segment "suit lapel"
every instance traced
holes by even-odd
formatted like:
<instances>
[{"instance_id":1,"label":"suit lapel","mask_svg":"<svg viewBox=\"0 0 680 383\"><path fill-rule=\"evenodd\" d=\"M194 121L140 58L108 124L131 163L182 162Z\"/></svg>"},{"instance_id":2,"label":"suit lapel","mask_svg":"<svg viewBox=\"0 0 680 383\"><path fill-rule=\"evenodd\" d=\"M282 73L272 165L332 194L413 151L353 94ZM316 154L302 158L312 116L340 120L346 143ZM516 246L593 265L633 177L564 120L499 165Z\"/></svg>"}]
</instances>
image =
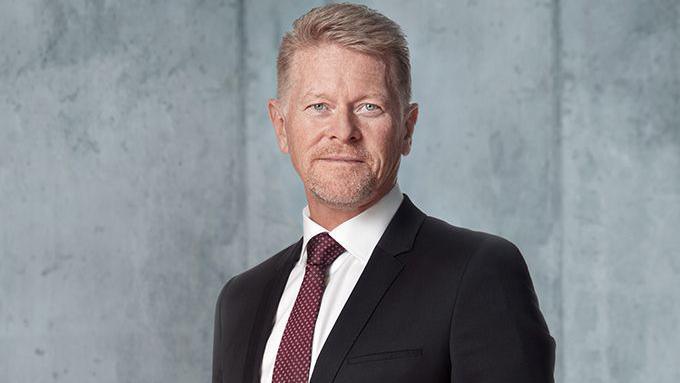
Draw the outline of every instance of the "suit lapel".
<instances>
[{"instance_id":1,"label":"suit lapel","mask_svg":"<svg viewBox=\"0 0 680 383\"><path fill-rule=\"evenodd\" d=\"M292 269L299 258L301 252L302 242L302 237L296 244L292 245L286 253L280 260L263 293L258 309L254 318L254 322L247 351L243 382L260 383L260 372L262 359L267 340L273 327L277 307L289 275Z\"/></svg>"},{"instance_id":2,"label":"suit lapel","mask_svg":"<svg viewBox=\"0 0 680 383\"><path fill-rule=\"evenodd\" d=\"M319 355L312 373L311 383L324 383L333 381L346 356L383 296L403 268L405 264L396 256L411 249L417 232L425 217L423 213L413 205L405 194L402 203L377 245L351 294L342 310Z\"/></svg>"}]
</instances>

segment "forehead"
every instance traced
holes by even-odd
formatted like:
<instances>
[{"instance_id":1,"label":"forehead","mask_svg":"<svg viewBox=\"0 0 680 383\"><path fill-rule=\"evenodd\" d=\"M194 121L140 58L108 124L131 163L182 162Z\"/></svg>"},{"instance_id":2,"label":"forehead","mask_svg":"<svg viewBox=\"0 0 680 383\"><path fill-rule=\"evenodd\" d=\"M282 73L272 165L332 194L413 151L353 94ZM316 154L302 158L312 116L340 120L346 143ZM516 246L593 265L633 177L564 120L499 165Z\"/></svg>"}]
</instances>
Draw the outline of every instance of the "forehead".
<instances>
[{"instance_id":1,"label":"forehead","mask_svg":"<svg viewBox=\"0 0 680 383\"><path fill-rule=\"evenodd\" d=\"M309 94L334 92L363 93L379 94L389 98L387 66L384 61L379 58L334 44L323 44L318 46L304 48L295 52L292 59L290 69L291 90L292 95L303 96Z\"/></svg>"}]
</instances>

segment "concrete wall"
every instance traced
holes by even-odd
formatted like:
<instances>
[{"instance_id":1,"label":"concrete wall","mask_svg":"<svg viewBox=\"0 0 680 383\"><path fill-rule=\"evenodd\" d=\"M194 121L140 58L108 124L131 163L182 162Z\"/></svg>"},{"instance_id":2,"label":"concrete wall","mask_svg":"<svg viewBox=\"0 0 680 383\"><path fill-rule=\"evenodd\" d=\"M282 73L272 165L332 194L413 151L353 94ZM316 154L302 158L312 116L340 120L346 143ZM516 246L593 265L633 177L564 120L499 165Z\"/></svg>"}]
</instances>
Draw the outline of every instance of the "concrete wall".
<instances>
[{"instance_id":1,"label":"concrete wall","mask_svg":"<svg viewBox=\"0 0 680 383\"><path fill-rule=\"evenodd\" d=\"M275 90L274 62L280 37L295 18L319 2L284 4L274 1L166 1L162 2L13 0L0 3L0 382L209 382L214 301L222 284L231 276L259 262L299 237L303 191L287 158L278 152L264 106ZM423 3L402 0L367 2L402 24L412 48L414 99L422 106L412 154L403 161L399 185L423 210L455 224L498 233L518 243L526 258L549 326L558 342L557 379L561 382L677 382L680 375L674 363L680 356L680 235L680 3L673 1L430 1Z\"/></svg>"}]
</instances>

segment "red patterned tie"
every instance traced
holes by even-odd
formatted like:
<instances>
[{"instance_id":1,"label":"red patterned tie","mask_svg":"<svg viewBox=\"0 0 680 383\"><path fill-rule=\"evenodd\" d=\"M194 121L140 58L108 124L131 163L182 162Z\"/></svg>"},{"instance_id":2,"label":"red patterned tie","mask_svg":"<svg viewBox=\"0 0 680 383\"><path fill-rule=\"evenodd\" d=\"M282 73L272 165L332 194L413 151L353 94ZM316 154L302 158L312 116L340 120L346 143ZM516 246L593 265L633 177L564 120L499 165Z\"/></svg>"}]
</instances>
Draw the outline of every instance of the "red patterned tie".
<instances>
[{"instance_id":1,"label":"red patterned tie","mask_svg":"<svg viewBox=\"0 0 680 383\"><path fill-rule=\"evenodd\" d=\"M308 381L314 329L325 285L326 270L339 255L346 250L325 232L316 235L310 239L307 245L307 262L303 281L284 331L275 362L272 383L304 383Z\"/></svg>"}]
</instances>

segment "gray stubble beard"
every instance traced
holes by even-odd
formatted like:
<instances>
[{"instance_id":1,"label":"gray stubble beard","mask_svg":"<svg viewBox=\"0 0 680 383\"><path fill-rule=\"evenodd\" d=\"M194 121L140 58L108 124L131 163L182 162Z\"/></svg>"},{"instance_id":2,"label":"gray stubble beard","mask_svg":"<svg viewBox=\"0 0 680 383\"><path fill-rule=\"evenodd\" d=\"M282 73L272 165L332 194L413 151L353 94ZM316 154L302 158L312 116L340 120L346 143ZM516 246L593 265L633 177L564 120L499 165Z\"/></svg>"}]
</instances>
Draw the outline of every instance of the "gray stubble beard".
<instances>
[{"instance_id":1,"label":"gray stubble beard","mask_svg":"<svg viewBox=\"0 0 680 383\"><path fill-rule=\"evenodd\" d=\"M332 196L333 190L327 190L328 182L321 182L312 172L307 180L307 184L312 195L318 200L324 204L337 209L346 210L350 210L359 206L369 198L374 191L377 183L376 178L369 172L367 177L362 177L358 174L350 179L343 181L351 184L347 185L349 190L348 195L339 195L339 192ZM334 182L344 182L336 179Z\"/></svg>"}]
</instances>

